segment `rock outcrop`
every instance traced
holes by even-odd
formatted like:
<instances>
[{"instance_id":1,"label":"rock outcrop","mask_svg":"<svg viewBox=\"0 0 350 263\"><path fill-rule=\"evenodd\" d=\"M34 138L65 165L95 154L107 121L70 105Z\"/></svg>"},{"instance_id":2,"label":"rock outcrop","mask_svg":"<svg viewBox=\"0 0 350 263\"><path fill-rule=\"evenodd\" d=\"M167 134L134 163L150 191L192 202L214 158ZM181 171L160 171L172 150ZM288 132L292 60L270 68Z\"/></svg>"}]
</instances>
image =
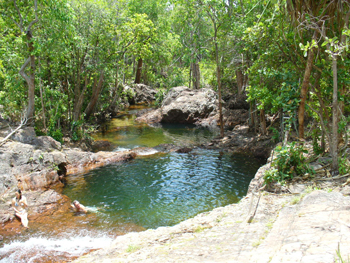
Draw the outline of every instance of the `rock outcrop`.
<instances>
[{"instance_id":1,"label":"rock outcrop","mask_svg":"<svg viewBox=\"0 0 350 263\"><path fill-rule=\"evenodd\" d=\"M183 87L176 87L171 89L164 99L161 109L161 122L170 123L194 123L200 119L207 118L209 115L217 110L217 103L216 94L213 90L207 89L192 90L186 87L182 86Z\"/></svg>"},{"instance_id":2,"label":"rock outcrop","mask_svg":"<svg viewBox=\"0 0 350 263\"><path fill-rule=\"evenodd\" d=\"M0 196L9 191L13 191L18 187L23 190L37 190L46 188L63 180L65 175L73 173L77 171L93 169L110 163L121 162L134 158L136 154L128 151L124 152L96 152L98 153L87 152L77 149L63 148L60 143L47 136L36 137L33 128L25 128L13 136L13 140L7 141L0 149Z\"/></svg>"},{"instance_id":3,"label":"rock outcrop","mask_svg":"<svg viewBox=\"0 0 350 263\"><path fill-rule=\"evenodd\" d=\"M150 87L144 84L135 84L131 86L126 86L125 85L124 90L128 95L128 100L129 104L133 105L135 104L150 103L155 100L156 91Z\"/></svg>"},{"instance_id":4,"label":"rock outcrop","mask_svg":"<svg viewBox=\"0 0 350 263\"><path fill-rule=\"evenodd\" d=\"M239 203L215 209L210 212L201 214L172 227L163 227L138 233L131 233L117 238L110 247L92 253L81 257L74 262L86 263L91 262L182 262L250 262L254 263L283 262L314 262L327 263L340 261L340 256L344 259L349 258L350 236L350 197L346 197L338 192L315 191L308 194L304 193L305 197L299 196L299 201L295 201L295 195L283 195L263 194L259 197L252 194L243 199ZM253 211L257 207L254 219L250 224L247 219Z\"/></svg>"},{"instance_id":5,"label":"rock outcrop","mask_svg":"<svg viewBox=\"0 0 350 263\"><path fill-rule=\"evenodd\" d=\"M219 123L218 101L216 92L210 89L203 88L195 91L184 86L172 88L165 97L163 101L162 106L158 109L145 112L136 119L136 121L150 123L157 123L161 122L166 123L177 123L194 124L206 127L218 127ZM238 125L246 124L249 117L249 106L244 97L231 96L227 104L227 108L223 107L223 113L224 125L226 129L231 129Z\"/></svg>"}]
</instances>

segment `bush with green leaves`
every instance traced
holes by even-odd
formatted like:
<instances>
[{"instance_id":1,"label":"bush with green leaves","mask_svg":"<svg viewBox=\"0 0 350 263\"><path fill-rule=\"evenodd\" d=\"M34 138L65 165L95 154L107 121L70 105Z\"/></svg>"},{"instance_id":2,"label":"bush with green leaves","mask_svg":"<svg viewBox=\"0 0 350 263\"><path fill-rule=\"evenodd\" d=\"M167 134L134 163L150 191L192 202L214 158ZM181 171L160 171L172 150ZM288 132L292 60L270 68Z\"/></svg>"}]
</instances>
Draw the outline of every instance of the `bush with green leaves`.
<instances>
[{"instance_id":1,"label":"bush with green leaves","mask_svg":"<svg viewBox=\"0 0 350 263\"><path fill-rule=\"evenodd\" d=\"M350 167L349 163L348 158L344 157L340 158L339 157L338 163L339 161L339 174L341 175L345 175L349 173L350 171Z\"/></svg>"},{"instance_id":2,"label":"bush with green leaves","mask_svg":"<svg viewBox=\"0 0 350 263\"><path fill-rule=\"evenodd\" d=\"M266 172L264 178L266 184L269 184L273 182L284 182L293 179L294 177L303 175L307 173L311 174L311 175L315 173L313 169L309 166L304 155L303 154L308 152L304 147L293 142L284 146L277 146L275 150L276 157L274 159L271 164L271 169Z\"/></svg>"},{"instance_id":3,"label":"bush with green leaves","mask_svg":"<svg viewBox=\"0 0 350 263\"><path fill-rule=\"evenodd\" d=\"M321 130L318 128L314 129L313 128L312 135L312 144L314 153L317 155L323 154L325 152L324 145L324 139L321 135ZM321 141L321 145L320 146L319 141Z\"/></svg>"}]
</instances>

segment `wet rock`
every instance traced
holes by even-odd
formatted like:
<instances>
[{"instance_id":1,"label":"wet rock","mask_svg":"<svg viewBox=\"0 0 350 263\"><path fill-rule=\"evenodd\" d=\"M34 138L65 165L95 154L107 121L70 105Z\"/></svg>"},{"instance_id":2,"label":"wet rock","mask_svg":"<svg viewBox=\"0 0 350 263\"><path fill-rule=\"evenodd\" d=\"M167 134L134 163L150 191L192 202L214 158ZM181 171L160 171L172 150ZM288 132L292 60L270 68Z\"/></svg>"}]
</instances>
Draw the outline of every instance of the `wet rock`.
<instances>
[{"instance_id":1,"label":"wet rock","mask_svg":"<svg viewBox=\"0 0 350 263\"><path fill-rule=\"evenodd\" d=\"M35 140L34 141L35 145L45 149L46 150L54 149L57 150L61 150L62 148L62 147L61 143L53 139L52 137L48 136L40 136Z\"/></svg>"},{"instance_id":2,"label":"wet rock","mask_svg":"<svg viewBox=\"0 0 350 263\"><path fill-rule=\"evenodd\" d=\"M299 194L303 193L306 189L306 186L304 184L300 184L296 183L297 184L292 184L287 187L290 193L295 194Z\"/></svg>"},{"instance_id":3,"label":"wet rock","mask_svg":"<svg viewBox=\"0 0 350 263\"><path fill-rule=\"evenodd\" d=\"M0 148L0 196L9 189L19 188L22 190L36 190L46 188L54 184L61 182L64 176L68 173L73 173L81 168L86 170L101 166L108 163L126 161L133 157L136 153L127 152L126 154L113 152L104 154L100 153L85 152L78 148L73 149L65 148L60 151L61 145L53 139L45 136L40 138L36 142L41 141L45 147L39 147L36 145L14 141L8 141ZM34 143L35 139L29 139L30 143Z\"/></svg>"},{"instance_id":4,"label":"wet rock","mask_svg":"<svg viewBox=\"0 0 350 263\"><path fill-rule=\"evenodd\" d=\"M184 148L181 148L175 151L175 152L180 153L188 153L192 151L192 148L186 147L182 147Z\"/></svg>"},{"instance_id":5,"label":"wet rock","mask_svg":"<svg viewBox=\"0 0 350 263\"><path fill-rule=\"evenodd\" d=\"M51 189L50 190L44 191L36 191L32 192L24 193L27 199L30 213L30 217L35 217L40 215L46 212L52 212L53 209L58 208L60 201L64 201L67 198L63 196L55 191Z\"/></svg>"},{"instance_id":6,"label":"wet rock","mask_svg":"<svg viewBox=\"0 0 350 263\"><path fill-rule=\"evenodd\" d=\"M12 135L11 139L15 141L20 142L26 144L32 144L36 143L37 140L34 128L32 127L23 127L25 128L21 129L13 135Z\"/></svg>"},{"instance_id":7,"label":"wet rock","mask_svg":"<svg viewBox=\"0 0 350 263\"><path fill-rule=\"evenodd\" d=\"M160 122L162 117L161 114L161 109L155 109L157 110L153 110L145 112L135 119L135 122L142 122L151 124L152 123L158 123Z\"/></svg>"},{"instance_id":8,"label":"wet rock","mask_svg":"<svg viewBox=\"0 0 350 263\"><path fill-rule=\"evenodd\" d=\"M51 212L59 207L61 201L68 201L68 199L62 195L53 190L40 190L36 191L22 191L22 194L27 198L28 206L28 218L30 219L39 216L45 212ZM15 218L14 211L11 204L12 199L15 195L14 191L2 196L3 202L0 203L0 224L3 224L14 219Z\"/></svg>"},{"instance_id":9,"label":"wet rock","mask_svg":"<svg viewBox=\"0 0 350 263\"><path fill-rule=\"evenodd\" d=\"M350 194L350 186L348 185L344 186L340 191L343 195L345 195L349 196Z\"/></svg>"},{"instance_id":10,"label":"wet rock","mask_svg":"<svg viewBox=\"0 0 350 263\"><path fill-rule=\"evenodd\" d=\"M250 129L248 125L237 125L235 126L233 131L243 134L247 134L249 133L249 129Z\"/></svg>"},{"instance_id":11,"label":"wet rock","mask_svg":"<svg viewBox=\"0 0 350 263\"><path fill-rule=\"evenodd\" d=\"M101 151L111 150L111 148L112 144L108 141L104 140L97 140L99 141L94 141L92 144L92 149L94 152Z\"/></svg>"}]
</instances>

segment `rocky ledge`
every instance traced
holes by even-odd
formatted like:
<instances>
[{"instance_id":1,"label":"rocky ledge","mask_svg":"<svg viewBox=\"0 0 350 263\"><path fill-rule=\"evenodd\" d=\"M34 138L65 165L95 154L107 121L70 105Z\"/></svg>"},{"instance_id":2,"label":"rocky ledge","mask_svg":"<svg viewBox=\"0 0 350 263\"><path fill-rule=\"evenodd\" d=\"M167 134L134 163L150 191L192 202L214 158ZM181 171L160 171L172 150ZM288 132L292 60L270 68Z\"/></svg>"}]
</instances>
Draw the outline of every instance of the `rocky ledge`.
<instances>
[{"instance_id":1,"label":"rocky ledge","mask_svg":"<svg viewBox=\"0 0 350 263\"><path fill-rule=\"evenodd\" d=\"M318 190L304 195L284 195L264 194L257 196L250 194L239 203L216 209L211 212L201 214L192 219L183 222L173 227L164 227L137 233L131 233L118 237L110 247L96 251L81 257L73 262L197 262L267 262L315 262L322 263L337 262L340 258L347 259L350 255L350 198L338 192L327 192ZM248 220L249 216L257 208L254 218L249 224Z\"/></svg>"},{"instance_id":2,"label":"rocky ledge","mask_svg":"<svg viewBox=\"0 0 350 263\"><path fill-rule=\"evenodd\" d=\"M171 227L161 227L154 230L128 234L117 237L111 246L91 253L75 260L76 263L99 262L197 262L256 262L260 263L269 262L316 262L320 263L341 262L340 260L349 258L350 236L350 186L338 187L331 191L336 186L327 183L322 185L326 191L318 190L313 186L309 186L294 184L285 187L290 194L275 194L270 192L250 193L238 203L215 209L210 212L200 214L193 218ZM264 166L257 172L257 179L261 178L263 172L268 166Z\"/></svg>"},{"instance_id":3,"label":"rocky ledge","mask_svg":"<svg viewBox=\"0 0 350 263\"><path fill-rule=\"evenodd\" d=\"M60 143L47 136L36 137L34 129L29 127L22 130L15 134L12 140L7 141L0 149L0 224L4 224L14 219L13 209L11 207L11 201L17 188L21 189L30 202L30 211L29 220L31 220L47 211L53 212L59 208L61 204L69 202L68 198L59 194L59 191L47 190L53 188L58 189L64 185L65 176L79 172L85 172L112 163L122 163L136 157L136 153L131 151L119 152L98 152L96 153L83 151L77 148L72 149L63 147Z\"/></svg>"}]
</instances>

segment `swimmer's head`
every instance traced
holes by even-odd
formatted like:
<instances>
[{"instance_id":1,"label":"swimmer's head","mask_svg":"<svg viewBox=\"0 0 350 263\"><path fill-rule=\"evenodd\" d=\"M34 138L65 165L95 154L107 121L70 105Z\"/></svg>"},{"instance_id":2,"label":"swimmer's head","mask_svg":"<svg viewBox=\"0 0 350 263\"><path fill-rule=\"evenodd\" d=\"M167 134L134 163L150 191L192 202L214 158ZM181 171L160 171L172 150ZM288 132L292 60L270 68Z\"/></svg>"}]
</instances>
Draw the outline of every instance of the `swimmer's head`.
<instances>
[{"instance_id":1,"label":"swimmer's head","mask_svg":"<svg viewBox=\"0 0 350 263\"><path fill-rule=\"evenodd\" d=\"M16 196L19 200L22 196L22 193L20 189L19 188L16 192Z\"/></svg>"}]
</instances>

